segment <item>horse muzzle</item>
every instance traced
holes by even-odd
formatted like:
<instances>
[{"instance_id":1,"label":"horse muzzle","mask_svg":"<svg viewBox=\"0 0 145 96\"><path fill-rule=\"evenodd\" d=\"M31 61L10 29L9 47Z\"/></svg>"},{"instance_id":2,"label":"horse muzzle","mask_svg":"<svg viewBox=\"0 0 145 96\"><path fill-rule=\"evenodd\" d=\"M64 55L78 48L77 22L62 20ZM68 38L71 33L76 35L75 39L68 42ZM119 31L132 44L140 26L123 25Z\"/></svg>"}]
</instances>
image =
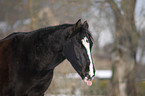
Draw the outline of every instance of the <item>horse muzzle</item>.
<instances>
[{"instance_id":1,"label":"horse muzzle","mask_svg":"<svg viewBox=\"0 0 145 96\"><path fill-rule=\"evenodd\" d=\"M92 84L93 77L91 78L85 77L84 80L87 84L89 86L93 85Z\"/></svg>"}]
</instances>

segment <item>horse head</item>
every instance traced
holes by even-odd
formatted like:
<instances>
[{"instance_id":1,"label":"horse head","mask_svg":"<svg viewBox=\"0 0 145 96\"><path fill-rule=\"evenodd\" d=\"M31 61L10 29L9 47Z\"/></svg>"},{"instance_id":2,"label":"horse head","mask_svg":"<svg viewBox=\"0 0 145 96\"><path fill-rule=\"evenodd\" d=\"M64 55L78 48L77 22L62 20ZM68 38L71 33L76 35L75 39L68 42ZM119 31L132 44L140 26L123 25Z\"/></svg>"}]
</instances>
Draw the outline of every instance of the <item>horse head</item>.
<instances>
[{"instance_id":1,"label":"horse head","mask_svg":"<svg viewBox=\"0 0 145 96\"><path fill-rule=\"evenodd\" d=\"M68 30L67 33L66 43L64 45L63 51L64 55L72 65L77 72L86 83L87 81L87 85L91 86L92 85L92 81L95 75L95 70L93 62L91 53L91 49L93 45L92 38L91 34L88 29L89 27L88 23L87 22L86 20L82 25L81 20L78 20L76 24L74 24L72 28L70 29L72 30Z\"/></svg>"}]
</instances>

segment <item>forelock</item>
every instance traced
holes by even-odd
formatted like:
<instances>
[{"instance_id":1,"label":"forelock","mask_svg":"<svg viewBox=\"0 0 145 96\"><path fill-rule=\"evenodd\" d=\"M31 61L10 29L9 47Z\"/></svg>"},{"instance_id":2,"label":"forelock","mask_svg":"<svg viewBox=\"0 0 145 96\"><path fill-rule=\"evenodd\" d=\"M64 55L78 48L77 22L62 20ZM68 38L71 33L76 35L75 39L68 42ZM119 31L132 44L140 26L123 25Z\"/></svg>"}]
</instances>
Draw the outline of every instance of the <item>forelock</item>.
<instances>
[{"instance_id":1,"label":"forelock","mask_svg":"<svg viewBox=\"0 0 145 96\"><path fill-rule=\"evenodd\" d=\"M83 35L87 37L87 38L93 42L93 38L92 35L88 29L83 26L82 25L82 30L81 30Z\"/></svg>"}]
</instances>

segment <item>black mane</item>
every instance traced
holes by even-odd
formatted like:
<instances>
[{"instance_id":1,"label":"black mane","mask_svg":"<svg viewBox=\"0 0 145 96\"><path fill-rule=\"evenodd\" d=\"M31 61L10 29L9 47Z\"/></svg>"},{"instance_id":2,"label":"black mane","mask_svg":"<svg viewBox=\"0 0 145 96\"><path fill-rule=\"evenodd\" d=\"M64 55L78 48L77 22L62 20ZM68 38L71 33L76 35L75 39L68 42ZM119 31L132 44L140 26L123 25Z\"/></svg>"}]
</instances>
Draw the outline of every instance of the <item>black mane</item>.
<instances>
[{"instance_id":1,"label":"black mane","mask_svg":"<svg viewBox=\"0 0 145 96\"><path fill-rule=\"evenodd\" d=\"M51 34L55 32L57 31L55 30L61 30L65 29L69 27L71 27L75 24L61 24L63 25L50 26L37 29L33 31L23 32L14 32L9 35L3 39L6 39L12 36L19 35L17 34L22 35L27 34L31 34L35 32L44 32L44 31L49 33L46 34Z\"/></svg>"},{"instance_id":2,"label":"black mane","mask_svg":"<svg viewBox=\"0 0 145 96\"><path fill-rule=\"evenodd\" d=\"M55 32L55 30L59 30L64 29L70 27L71 27L75 24L61 24L63 25L51 26L50 26L42 28L32 31L33 32L42 31L40 32L44 31L48 31L51 35L51 32Z\"/></svg>"}]
</instances>

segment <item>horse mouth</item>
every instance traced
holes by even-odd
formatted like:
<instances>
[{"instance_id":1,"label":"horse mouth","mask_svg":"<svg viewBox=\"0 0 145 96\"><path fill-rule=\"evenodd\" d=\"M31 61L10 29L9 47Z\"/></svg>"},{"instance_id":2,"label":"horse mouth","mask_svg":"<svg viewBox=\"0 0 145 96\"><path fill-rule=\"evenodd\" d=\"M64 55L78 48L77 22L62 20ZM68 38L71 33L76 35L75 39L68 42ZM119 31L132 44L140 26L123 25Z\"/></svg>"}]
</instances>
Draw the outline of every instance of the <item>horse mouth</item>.
<instances>
[{"instance_id":1,"label":"horse mouth","mask_svg":"<svg viewBox=\"0 0 145 96\"><path fill-rule=\"evenodd\" d=\"M86 82L88 86L91 86L92 84L92 80L87 80Z\"/></svg>"},{"instance_id":2,"label":"horse mouth","mask_svg":"<svg viewBox=\"0 0 145 96\"><path fill-rule=\"evenodd\" d=\"M86 82L88 86L91 86L92 84L92 79L88 79L86 76L84 80Z\"/></svg>"},{"instance_id":3,"label":"horse mouth","mask_svg":"<svg viewBox=\"0 0 145 96\"><path fill-rule=\"evenodd\" d=\"M95 76L91 77L88 75L85 76L84 74L80 74L82 78L84 81L85 82L86 82L88 86L91 86L92 85L92 81L94 77Z\"/></svg>"}]
</instances>

